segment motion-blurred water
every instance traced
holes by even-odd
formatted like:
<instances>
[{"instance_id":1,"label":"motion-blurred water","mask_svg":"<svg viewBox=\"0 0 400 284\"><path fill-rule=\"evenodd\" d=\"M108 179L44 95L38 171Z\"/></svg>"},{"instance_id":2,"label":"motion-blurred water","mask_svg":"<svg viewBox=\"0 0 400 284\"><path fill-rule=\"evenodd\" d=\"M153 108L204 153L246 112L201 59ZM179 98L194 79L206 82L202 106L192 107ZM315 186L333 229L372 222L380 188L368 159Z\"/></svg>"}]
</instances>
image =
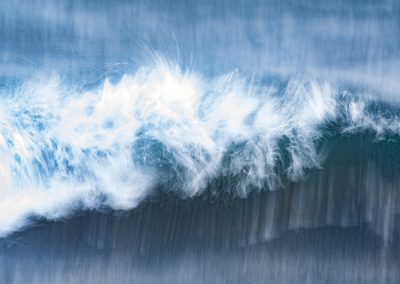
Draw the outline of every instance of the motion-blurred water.
<instances>
[{"instance_id":1,"label":"motion-blurred water","mask_svg":"<svg viewBox=\"0 0 400 284\"><path fill-rule=\"evenodd\" d=\"M11 1L0 1L0 257L0 278L2 283L394 283L400 282L399 264L400 238L399 206L400 132L399 78L400 74L400 1L314 1L307 0L265 1Z\"/></svg>"}]
</instances>

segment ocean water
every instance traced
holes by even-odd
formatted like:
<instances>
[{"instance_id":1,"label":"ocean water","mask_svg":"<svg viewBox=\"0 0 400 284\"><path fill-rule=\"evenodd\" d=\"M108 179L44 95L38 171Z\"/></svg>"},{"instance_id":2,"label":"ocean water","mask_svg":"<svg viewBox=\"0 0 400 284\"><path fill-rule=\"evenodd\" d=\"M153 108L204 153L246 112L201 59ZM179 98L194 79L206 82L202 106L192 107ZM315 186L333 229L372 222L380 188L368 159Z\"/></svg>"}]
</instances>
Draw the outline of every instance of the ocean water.
<instances>
[{"instance_id":1,"label":"ocean water","mask_svg":"<svg viewBox=\"0 0 400 284\"><path fill-rule=\"evenodd\" d=\"M5 283L399 283L400 209L399 173L400 167L400 4L396 1L200 1L1 1L0 9L0 282Z\"/></svg>"}]
</instances>

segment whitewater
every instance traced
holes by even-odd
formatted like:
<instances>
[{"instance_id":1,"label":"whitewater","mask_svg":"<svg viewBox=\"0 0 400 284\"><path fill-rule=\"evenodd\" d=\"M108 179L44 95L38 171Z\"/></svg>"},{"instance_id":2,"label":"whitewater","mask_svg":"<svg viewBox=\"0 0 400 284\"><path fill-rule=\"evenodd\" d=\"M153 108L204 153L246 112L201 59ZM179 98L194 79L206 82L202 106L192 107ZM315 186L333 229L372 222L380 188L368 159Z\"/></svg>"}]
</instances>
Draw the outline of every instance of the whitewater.
<instances>
[{"instance_id":1,"label":"whitewater","mask_svg":"<svg viewBox=\"0 0 400 284\"><path fill-rule=\"evenodd\" d=\"M107 79L96 87L80 89L56 76L41 76L12 83L2 83L0 106L0 191L0 237L21 229L37 219L57 220L81 210L101 210L105 208L128 210L134 208L148 197L160 191L170 192L184 198L191 198L207 192L218 195L222 191L242 198L252 191L267 191L284 190L288 182L302 182L311 169L324 169L324 161L330 150L323 143L333 137L354 135L360 133L371 133L376 141L391 140L400 133L400 109L393 103L389 106L364 90L356 90L303 76L288 78L255 78L236 71L210 78L188 67L184 68L166 59L160 57L113 83Z\"/></svg>"}]
</instances>

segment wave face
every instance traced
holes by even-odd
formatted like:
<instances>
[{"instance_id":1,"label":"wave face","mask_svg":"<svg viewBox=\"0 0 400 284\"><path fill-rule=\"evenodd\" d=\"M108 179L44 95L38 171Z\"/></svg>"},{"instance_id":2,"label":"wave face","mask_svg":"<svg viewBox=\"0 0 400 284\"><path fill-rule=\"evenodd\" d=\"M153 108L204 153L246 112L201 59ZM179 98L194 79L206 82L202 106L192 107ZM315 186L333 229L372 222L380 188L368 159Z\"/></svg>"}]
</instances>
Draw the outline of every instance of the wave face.
<instances>
[{"instance_id":1,"label":"wave face","mask_svg":"<svg viewBox=\"0 0 400 284\"><path fill-rule=\"evenodd\" d=\"M339 137L368 134L371 141L397 144L400 129L399 108L394 104L388 105L365 93L361 93L325 82L303 77L294 77L286 80L275 77L256 79L234 72L211 78L189 69L184 69L166 60L160 58L113 83L107 80L99 86L86 89L73 88L59 79L37 78L25 81L5 80L2 85L0 107L0 150L2 158L0 162L1 197L0 208L0 235L5 236L29 223L33 218L58 219L78 210L94 210L107 208L125 210L133 208L156 191L171 192L185 198L205 193L245 196L252 191L267 191L284 190L289 184L304 181L311 170L324 168L324 162L332 148L329 144ZM389 151L386 159L398 154Z\"/></svg>"}]
</instances>

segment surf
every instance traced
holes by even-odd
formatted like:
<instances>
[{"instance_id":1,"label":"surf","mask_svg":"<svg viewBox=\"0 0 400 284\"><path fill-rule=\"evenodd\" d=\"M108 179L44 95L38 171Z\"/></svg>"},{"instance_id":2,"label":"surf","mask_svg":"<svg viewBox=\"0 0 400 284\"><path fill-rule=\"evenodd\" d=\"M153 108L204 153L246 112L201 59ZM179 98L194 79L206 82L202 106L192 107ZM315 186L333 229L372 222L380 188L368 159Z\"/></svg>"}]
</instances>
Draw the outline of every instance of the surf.
<instances>
[{"instance_id":1,"label":"surf","mask_svg":"<svg viewBox=\"0 0 400 284\"><path fill-rule=\"evenodd\" d=\"M387 105L368 93L303 76L288 78L254 78L236 71L211 78L162 58L153 61L113 83L107 79L95 88L79 89L57 77L22 80L15 84L2 84L0 106L0 172L1 180L0 217L0 235L4 237L30 224L34 218L53 220L67 217L75 212L108 208L115 210L129 210L136 207L158 191L173 193L183 199L195 198L203 194L227 194L243 198L252 192L285 190L290 184L303 184L313 170L324 170L326 158L332 150L329 142L341 137L369 134L368 139L385 143L398 139L400 129L399 110L396 104Z\"/></svg>"}]
</instances>

